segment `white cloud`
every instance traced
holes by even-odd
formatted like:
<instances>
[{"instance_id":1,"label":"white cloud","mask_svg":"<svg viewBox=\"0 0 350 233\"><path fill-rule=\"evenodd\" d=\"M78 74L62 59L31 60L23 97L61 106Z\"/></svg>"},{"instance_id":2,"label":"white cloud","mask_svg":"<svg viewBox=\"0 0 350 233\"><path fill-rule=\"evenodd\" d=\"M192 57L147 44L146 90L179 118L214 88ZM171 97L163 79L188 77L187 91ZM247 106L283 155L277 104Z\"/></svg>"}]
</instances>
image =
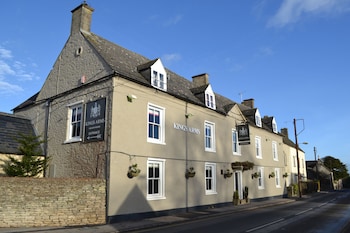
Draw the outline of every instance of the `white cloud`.
<instances>
[{"instance_id":1,"label":"white cloud","mask_svg":"<svg viewBox=\"0 0 350 233\"><path fill-rule=\"evenodd\" d=\"M15 71L11 68L11 66L2 60L0 60L0 80L4 78L6 74L7 75L15 75Z\"/></svg>"},{"instance_id":2,"label":"white cloud","mask_svg":"<svg viewBox=\"0 0 350 233\"><path fill-rule=\"evenodd\" d=\"M12 58L12 52L9 50L5 49L1 47L0 48L0 58L4 59L8 59Z\"/></svg>"},{"instance_id":3,"label":"white cloud","mask_svg":"<svg viewBox=\"0 0 350 233\"><path fill-rule=\"evenodd\" d=\"M9 84L11 83L5 82L0 80L0 94L15 94L19 92L23 91L23 88L17 85Z\"/></svg>"},{"instance_id":4,"label":"white cloud","mask_svg":"<svg viewBox=\"0 0 350 233\"><path fill-rule=\"evenodd\" d=\"M258 53L261 57L261 55L264 56L269 56L274 54L273 50L269 47L261 47L260 49L259 47L259 51Z\"/></svg>"},{"instance_id":5,"label":"white cloud","mask_svg":"<svg viewBox=\"0 0 350 233\"><path fill-rule=\"evenodd\" d=\"M29 65L29 67L24 63L20 61L14 61L13 58L12 51L11 51L0 46L0 94L14 94L23 91L23 88L16 84L22 81L28 81L40 79L34 72L30 71L30 68L36 68L36 64L32 62Z\"/></svg>"},{"instance_id":6,"label":"white cloud","mask_svg":"<svg viewBox=\"0 0 350 233\"><path fill-rule=\"evenodd\" d=\"M162 60L167 63L169 64L170 63L175 62L181 60L181 55L174 53L172 54L166 54L162 56Z\"/></svg>"},{"instance_id":7,"label":"white cloud","mask_svg":"<svg viewBox=\"0 0 350 233\"><path fill-rule=\"evenodd\" d=\"M164 24L163 25L167 27L173 25L175 25L182 20L183 16L184 15L177 15L173 17L164 22Z\"/></svg>"},{"instance_id":8,"label":"white cloud","mask_svg":"<svg viewBox=\"0 0 350 233\"><path fill-rule=\"evenodd\" d=\"M277 12L268 22L268 27L283 27L289 24L295 23L301 20L303 16L308 15L318 16L321 15L335 15L340 14L345 12L349 12L350 2L349 0L284 0L281 5Z\"/></svg>"}]
</instances>

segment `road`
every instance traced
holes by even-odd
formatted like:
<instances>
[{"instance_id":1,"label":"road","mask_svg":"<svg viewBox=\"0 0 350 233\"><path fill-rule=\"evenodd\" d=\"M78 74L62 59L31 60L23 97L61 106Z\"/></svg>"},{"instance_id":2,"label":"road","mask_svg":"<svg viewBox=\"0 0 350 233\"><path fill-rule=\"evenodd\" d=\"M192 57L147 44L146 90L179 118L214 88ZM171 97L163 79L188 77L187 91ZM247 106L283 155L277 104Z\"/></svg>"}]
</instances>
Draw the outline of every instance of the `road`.
<instances>
[{"instance_id":1,"label":"road","mask_svg":"<svg viewBox=\"0 0 350 233\"><path fill-rule=\"evenodd\" d=\"M156 233L160 232L175 233L191 233L196 232L207 233L211 232L230 233L260 233L283 232L287 233L292 232L301 232L305 233L309 232L326 233L346 233L350 228L350 191L346 190L328 193L327 195L321 195L316 198L303 198L295 202L283 205L241 212L201 219L183 223L147 229L138 232L151 232Z\"/></svg>"}]
</instances>

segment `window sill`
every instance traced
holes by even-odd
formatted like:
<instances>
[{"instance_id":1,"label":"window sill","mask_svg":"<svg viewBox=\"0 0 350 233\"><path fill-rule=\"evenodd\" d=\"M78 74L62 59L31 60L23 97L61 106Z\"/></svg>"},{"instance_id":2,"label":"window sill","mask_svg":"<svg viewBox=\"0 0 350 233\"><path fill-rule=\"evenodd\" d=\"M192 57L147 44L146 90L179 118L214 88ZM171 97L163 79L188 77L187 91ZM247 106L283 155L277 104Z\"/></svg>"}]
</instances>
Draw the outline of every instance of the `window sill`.
<instances>
[{"instance_id":1,"label":"window sill","mask_svg":"<svg viewBox=\"0 0 350 233\"><path fill-rule=\"evenodd\" d=\"M74 143L78 142L82 142L82 138L72 138L74 139L69 139L65 141L64 140L64 144Z\"/></svg>"},{"instance_id":2,"label":"window sill","mask_svg":"<svg viewBox=\"0 0 350 233\"><path fill-rule=\"evenodd\" d=\"M151 197L147 197L148 202L149 201L156 200L163 200L167 198L163 196L159 197L155 197L149 196Z\"/></svg>"},{"instance_id":3,"label":"window sill","mask_svg":"<svg viewBox=\"0 0 350 233\"><path fill-rule=\"evenodd\" d=\"M206 191L206 195L216 195L219 194L215 191Z\"/></svg>"}]
</instances>

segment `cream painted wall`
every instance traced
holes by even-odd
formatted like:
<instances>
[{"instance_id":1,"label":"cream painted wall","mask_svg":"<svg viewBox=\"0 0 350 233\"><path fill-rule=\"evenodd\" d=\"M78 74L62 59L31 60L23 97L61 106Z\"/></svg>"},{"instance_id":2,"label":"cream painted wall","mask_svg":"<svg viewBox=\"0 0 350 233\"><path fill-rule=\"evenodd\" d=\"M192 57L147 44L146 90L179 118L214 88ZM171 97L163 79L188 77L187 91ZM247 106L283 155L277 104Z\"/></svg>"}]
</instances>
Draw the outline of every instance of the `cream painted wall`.
<instances>
[{"instance_id":1,"label":"cream painted wall","mask_svg":"<svg viewBox=\"0 0 350 233\"><path fill-rule=\"evenodd\" d=\"M282 145L282 137L258 128L251 127L251 145L242 147L242 155L233 155L232 148L232 129L244 120L238 108L234 107L226 117L212 110L186 103L156 89L141 87L134 83L115 77L114 84L112 115L110 183L109 216L127 214L138 212L146 212L231 202L234 188L233 177L225 179L220 171L231 167L231 163L237 161L249 161L254 162L256 166L263 166L265 170L264 182L266 187L262 190L258 189L256 179L252 179L251 174L257 169L242 172L242 188L249 186L249 198L259 198L282 195L284 191L283 186L284 161ZM165 200L147 200L147 158L154 158L165 159ZM165 144L147 143L147 107L150 103L165 109ZM205 195L205 162L211 162L216 164L216 187L217 194L211 195ZM216 147L216 152L205 152L204 147L204 121L209 121L215 123ZM254 135L260 135L262 139L263 159L256 159L254 145ZM142 172L137 178L130 179L126 176L128 167L133 163L137 163ZM187 133L174 127L174 123L185 125L199 130L200 134ZM186 168L186 153L188 166L193 166L196 172L196 177L186 180L184 176ZM275 178L268 179L268 175L279 167L281 187L276 187ZM278 148L278 161L273 160L272 153L272 141L276 141ZM133 95L137 97L131 103L127 99L127 95ZM189 118L185 117L186 113L192 114Z\"/></svg>"}]
</instances>

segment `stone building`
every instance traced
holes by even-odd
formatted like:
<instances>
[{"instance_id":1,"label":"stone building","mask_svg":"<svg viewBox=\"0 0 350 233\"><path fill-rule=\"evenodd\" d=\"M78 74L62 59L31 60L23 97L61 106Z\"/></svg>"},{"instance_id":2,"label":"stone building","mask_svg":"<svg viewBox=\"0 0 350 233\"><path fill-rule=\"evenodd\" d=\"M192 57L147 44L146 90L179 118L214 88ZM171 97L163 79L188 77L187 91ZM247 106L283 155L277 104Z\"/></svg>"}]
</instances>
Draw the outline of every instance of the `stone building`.
<instances>
[{"instance_id":1,"label":"stone building","mask_svg":"<svg viewBox=\"0 0 350 233\"><path fill-rule=\"evenodd\" d=\"M239 104L215 92L206 73L192 76L192 82L166 68L159 58L149 59L109 41L91 32L90 28L93 10L89 5L83 3L72 11L71 33L40 91L14 109L14 114L24 115L30 119L39 133L46 138L45 151L51 162L46 177L92 177L105 178L107 182L107 220L111 222L135 216L141 217L152 214L165 214L170 211L184 211L188 209L232 203L233 193L237 191L241 200L249 189L248 198L254 200L283 196L285 189L281 174L284 173L283 136L278 133L275 118L269 118L257 124L250 116L257 116L259 112L253 105ZM239 129L250 130L243 144L241 141ZM248 168L243 164L251 164ZM240 126L250 126L245 129Z\"/></svg>"}]
</instances>

